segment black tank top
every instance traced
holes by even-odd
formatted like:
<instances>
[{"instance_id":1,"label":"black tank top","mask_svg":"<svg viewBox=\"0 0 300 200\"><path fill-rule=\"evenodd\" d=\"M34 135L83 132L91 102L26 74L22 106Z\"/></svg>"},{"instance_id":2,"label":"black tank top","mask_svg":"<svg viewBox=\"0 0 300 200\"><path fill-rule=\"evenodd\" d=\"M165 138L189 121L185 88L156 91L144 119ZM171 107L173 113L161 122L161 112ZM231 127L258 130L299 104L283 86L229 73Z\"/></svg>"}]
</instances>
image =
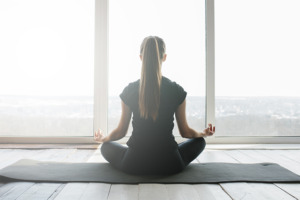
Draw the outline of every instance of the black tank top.
<instances>
[{"instance_id":1,"label":"black tank top","mask_svg":"<svg viewBox=\"0 0 300 200\"><path fill-rule=\"evenodd\" d=\"M139 85L140 81L138 80L129 84L123 91L120 95L120 97L125 104L131 109L133 113L132 122L133 129L132 134L127 143L130 148L141 150L157 150L172 151L178 147L177 142L176 142L172 132L174 127L174 116L175 112L179 105L183 102L186 97L187 93L180 85L175 82L173 82L166 77L162 77L160 92L160 103L158 117L154 122L151 118L145 119L140 117L138 99L139 101Z\"/></svg>"}]
</instances>

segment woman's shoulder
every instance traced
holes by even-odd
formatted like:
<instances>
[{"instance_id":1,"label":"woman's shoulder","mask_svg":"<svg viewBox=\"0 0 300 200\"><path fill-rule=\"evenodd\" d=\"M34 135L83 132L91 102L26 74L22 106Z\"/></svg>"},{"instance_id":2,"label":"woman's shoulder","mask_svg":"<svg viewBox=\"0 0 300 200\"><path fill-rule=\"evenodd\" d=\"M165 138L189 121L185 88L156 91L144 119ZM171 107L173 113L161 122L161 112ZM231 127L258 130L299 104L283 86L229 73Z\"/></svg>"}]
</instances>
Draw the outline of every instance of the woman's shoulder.
<instances>
[{"instance_id":1,"label":"woman's shoulder","mask_svg":"<svg viewBox=\"0 0 300 200\"><path fill-rule=\"evenodd\" d=\"M126 105L131 106L132 108L133 104L134 101L133 100L138 98L139 82L139 80L136 80L138 81L131 82L126 86L125 87L119 96L120 96L120 97Z\"/></svg>"},{"instance_id":2,"label":"woman's shoulder","mask_svg":"<svg viewBox=\"0 0 300 200\"><path fill-rule=\"evenodd\" d=\"M124 87L123 92L122 90L122 95L127 95L125 96L132 95L137 92L138 92L139 86L139 82L141 81L138 80L128 83L128 85Z\"/></svg>"},{"instance_id":3,"label":"woman's shoulder","mask_svg":"<svg viewBox=\"0 0 300 200\"><path fill-rule=\"evenodd\" d=\"M177 89L183 89L183 87L179 84L177 82L173 81L168 78L163 76L162 79L162 85L164 85L166 87Z\"/></svg>"},{"instance_id":4,"label":"woman's shoulder","mask_svg":"<svg viewBox=\"0 0 300 200\"><path fill-rule=\"evenodd\" d=\"M165 77L163 77L162 82L163 82L162 87L163 92L162 93L166 95L164 96L167 96L172 99L177 103L175 104L181 104L185 98L187 94L183 87L176 82L169 79Z\"/></svg>"},{"instance_id":5,"label":"woman's shoulder","mask_svg":"<svg viewBox=\"0 0 300 200\"><path fill-rule=\"evenodd\" d=\"M138 88L139 87L139 83L140 81L138 78L138 80L131 82L129 82L127 86L126 85L124 89L127 89L125 88L129 89Z\"/></svg>"}]
</instances>

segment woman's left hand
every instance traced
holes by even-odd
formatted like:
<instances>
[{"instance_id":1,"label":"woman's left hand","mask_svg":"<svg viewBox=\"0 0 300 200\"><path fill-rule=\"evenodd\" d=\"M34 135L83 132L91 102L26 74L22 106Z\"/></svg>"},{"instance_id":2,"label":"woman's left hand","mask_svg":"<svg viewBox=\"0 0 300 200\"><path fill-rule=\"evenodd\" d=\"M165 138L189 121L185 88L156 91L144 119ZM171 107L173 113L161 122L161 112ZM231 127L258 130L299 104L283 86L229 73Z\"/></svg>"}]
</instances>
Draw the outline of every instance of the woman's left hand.
<instances>
[{"instance_id":1,"label":"woman's left hand","mask_svg":"<svg viewBox=\"0 0 300 200\"><path fill-rule=\"evenodd\" d=\"M215 133L215 126L212 126L212 124L208 124L209 127L205 129L204 128L203 135L204 137L211 136Z\"/></svg>"},{"instance_id":2,"label":"woman's left hand","mask_svg":"<svg viewBox=\"0 0 300 200\"><path fill-rule=\"evenodd\" d=\"M95 132L94 135L94 140L99 143L103 143L104 141L105 136L104 135L100 129L97 129L99 130Z\"/></svg>"}]
</instances>

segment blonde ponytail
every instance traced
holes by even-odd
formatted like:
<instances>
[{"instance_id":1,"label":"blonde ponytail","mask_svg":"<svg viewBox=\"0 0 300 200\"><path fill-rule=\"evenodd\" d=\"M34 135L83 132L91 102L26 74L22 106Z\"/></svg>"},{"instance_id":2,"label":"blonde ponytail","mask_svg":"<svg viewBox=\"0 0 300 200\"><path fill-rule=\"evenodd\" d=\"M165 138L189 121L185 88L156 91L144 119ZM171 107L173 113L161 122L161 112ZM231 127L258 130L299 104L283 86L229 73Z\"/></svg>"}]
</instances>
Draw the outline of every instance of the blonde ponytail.
<instances>
[{"instance_id":1,"label":"blonde ponytail","mask_svg":"<svg viewBox=\"0 0 300 200\"><path fill-rule=\"evenodd\" d=\"M155 121L157 119L160 101L160 88L162 76L161 73L162 56L164 53L165 46L162 39L157 37L150 36L145 38L141 46L142 64L139 93L139 108L141 117L147 119L150 117ZM159 50L163 48L163 52Z\"/></svg>"}]
</instances>

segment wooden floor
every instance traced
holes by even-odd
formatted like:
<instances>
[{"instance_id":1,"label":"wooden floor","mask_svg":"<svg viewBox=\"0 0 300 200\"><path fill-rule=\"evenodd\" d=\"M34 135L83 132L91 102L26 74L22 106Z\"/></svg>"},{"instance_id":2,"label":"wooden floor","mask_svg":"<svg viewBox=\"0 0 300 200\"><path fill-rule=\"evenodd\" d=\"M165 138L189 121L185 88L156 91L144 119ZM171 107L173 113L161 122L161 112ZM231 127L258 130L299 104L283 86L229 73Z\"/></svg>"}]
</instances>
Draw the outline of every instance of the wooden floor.
<instances>
[{"instance_id":1,"label":"wooden floor","mask_svg":"<svg viewBox=\"0 0 300 200\"><path fill-rule=\"evenodd\" d=\"M88 199L86 200L99 199L111 199L120 200L124 199L133 200L137 199L154 200L158 199L167 200L167 199L174 200L184 199L189 200L197 199L210 200L228 200L232 199L255 200L261 200L300 199L300 184L270 184L241 182L235 183L209 184L198 184L194 185L184 184L149 184L129 185L93 183L69 183L65 184L57 183L11 182L13 183L0 183L0 199L10 200L11 199L18 199L41 200L46 199L65 200ZM242 163L275 162L292 171L300 175L300 149L280 149L277 145L276 149L268 149L264 150L260 149L207 149L199 156L195 162L221 162ZM90 162L105 162L101 156L99 150L66 148L68 149L0 149L0 169L11 164L20 159L27 158L45 161Z\"/></svg>"}]
</instances>

